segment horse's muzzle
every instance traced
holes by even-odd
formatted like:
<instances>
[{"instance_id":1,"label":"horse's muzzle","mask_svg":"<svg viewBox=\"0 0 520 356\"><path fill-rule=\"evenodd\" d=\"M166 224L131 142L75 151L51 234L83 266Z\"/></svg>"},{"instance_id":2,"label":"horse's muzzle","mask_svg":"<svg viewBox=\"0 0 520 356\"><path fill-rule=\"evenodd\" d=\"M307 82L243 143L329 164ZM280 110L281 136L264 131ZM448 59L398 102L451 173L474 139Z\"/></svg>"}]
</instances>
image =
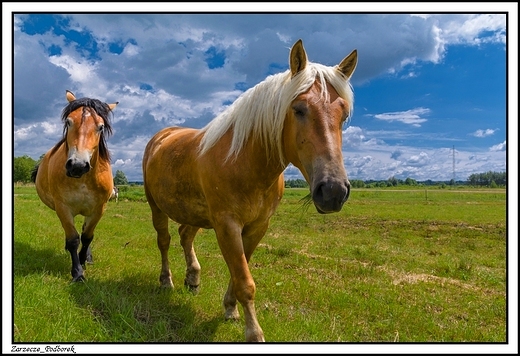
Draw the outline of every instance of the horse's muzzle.
<instances>
[{"instance_id":1,"label":"horse's muzzle","mask_svg":"<svg viewBox=\"0 0 520 356\"><path fill-rule=\"evenodd\" d=\"M350 184L348 180L344 182L330 181L323 181L318 183L312 192L312 199L316 208L319 213L324 214L339 212L342 208L343 204L347 201L350 193Z\"/></svg>"},{"instance_id":2,"label":"horse's muzzle","mask_svg":"<svg viewBox=\"0 0 520 356\"><path fill-rule=\"evenodd\" d=\"M67 160L65 167L66 169L66 175L69 177L75 178L79 178L86 173L90 171L90 163L88 162L82 161L78 161L71 159Z\"/></svg>"}]
</instances>

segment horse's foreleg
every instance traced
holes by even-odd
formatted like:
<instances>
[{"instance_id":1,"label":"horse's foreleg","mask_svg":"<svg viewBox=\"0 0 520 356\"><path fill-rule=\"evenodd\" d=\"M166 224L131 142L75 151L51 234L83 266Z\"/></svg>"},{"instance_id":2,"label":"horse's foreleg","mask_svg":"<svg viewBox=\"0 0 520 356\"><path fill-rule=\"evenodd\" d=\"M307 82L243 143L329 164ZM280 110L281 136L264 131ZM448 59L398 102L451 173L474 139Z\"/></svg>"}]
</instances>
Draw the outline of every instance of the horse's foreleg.
<instances>
[{"instance_id":1,"label":"horse's foreleg","mask_svg":"<svg viewBox=\"0 0 520 356\"><path fill-rule=\"evenodd\" d=\"M265 234L269 224L263 224L258 227L254 229L252 228L245 228L242 233L244 253L248 263L254 251L258 244ZM239 312L237 308L237 300L233 288L233 284L231 279L227 290L224 296L224 300L225 316L226 320L235 320L239 318Z\"/></svg>"},{"instance_id":2,"label":"horse's foreleg","mask_svg":"<svg viewBox=\"0 0 520 356\"><path fill-rule=\"evenodd\" d=\"M84 266L86 262L93 263L92 251L90 245L94 237L94 231L103 214L104 206L99 212L95 214L85 218L85 221L82 227L81 242L82 246L79 255L79 260L81 265Z\"/></svg>"},{"instance_id":3,"label":"horse's foreleg","mask_svg":"<svg viewBox=\"0 0 520 356\"><path fill-rule=\"evenodd\" d=\"M237 306L237 299L233 287L233 281L230 277L230 279L227 290L224 296L223 303L224 308L225 312L225 320L238 320L240 316Z\"/></svg>"},{"instance_id":4,"label":"horse's foreleg","mask_svg":"<svg viewBox=\"0 0 520 356\"><path fill-rule=\"evenodd\" d=\"M170 244L171 238L168 229L168 216L164 213L149 200L149 204L151 208L152 214L152 219L153 225L157 233L157 245L160 251L161 255L161 264L162 264L160 277L159 279L161 287L170 288L174 287L171 276L171 273L169 265L168 252Z\"/></svg>"},{"instance_id":5,"label":"horse's foreleg","mask_svg":"<svg viewBox=\"0 0 520 356\"><path fill-rule=\"evenodd\" d=\"M79 281L83 281L84 279L83 271L78 254L78 248L80 244L80 238L79 234L76 229L74 223L74 218L71 214L67 209L60 206L56 206L56 212L59 218L65 233L66 240L65 243L65 249L68 250L71 256L72 265L71 269L72 281L74 282Z\"/></svg>"},{"instance_id":6,"label":"horse's foreleg","mask_svg":"<svg viewBox=\"0 0 520 356\"><path fill-rule=\"evenodd\" d=\"M250 342L255 341L265 341L263 332L257 320L254 302L256 287L253 279L249 270L248 263L244 250L242 239L242 230L241 226L228 220L215 228L216 234L220 249L227 264L231 275L231 280L224 298L225 313L226 318L236 318L238 312L236 309L236 299L241 304L243 308L246 326L245 331L246 337L246 341Z\"/></svg>"},{"instance_id":7,"label":"horse's foreleg","mask_svg":"<svg viewBox=\"0 0 520 356\"><path fill-rule=\"evenodd\" d=\"M186 263L186 275L184 283L194 294L197 294L199 291L201 267L196 256L195 251L193 247L193 243L195 236L200 228L186 225L181 225L178 230L180 237L180 243L183 249Z\"/></svg>"},{"instance_id":8,"label":"horse's foreleg","mask_svg":"<svg viewBox=\"0 0 520 356\"><path fill-rule=\"evenodd\" d=\"M91 249L90 244L93 239L93 234L90 238L85 234L85 230L86 222L85 222L82 227L81 241L82 247L79 253L79 257L80 263L84 267L86 262L91 263L93 263L93 261Z\"/></svg>"}]
</instances>

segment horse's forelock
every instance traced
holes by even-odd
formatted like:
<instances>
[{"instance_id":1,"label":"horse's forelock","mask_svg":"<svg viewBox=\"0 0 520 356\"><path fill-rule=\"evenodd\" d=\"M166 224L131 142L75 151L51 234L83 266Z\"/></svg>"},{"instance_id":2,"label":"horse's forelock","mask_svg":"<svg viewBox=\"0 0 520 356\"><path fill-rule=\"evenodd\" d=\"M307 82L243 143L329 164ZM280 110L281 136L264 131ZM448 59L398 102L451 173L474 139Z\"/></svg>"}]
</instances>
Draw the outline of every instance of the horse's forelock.
<instances>
[{"instance_id":1,"label":"horse's forelock","mask_svg":"<svg viewBox=\"0 0 520 356\"><path fill-rule=\"evenodd\" d=\"M66 121L70 114L79 108L83 108L82 115L82 120L84 119L85 109L94 110L96 114L102 118L104 122L104 127L100 139L99 149L100 157L105 160L110 160L110 153L107 147L106 138L112 134L112 128L110 120L110 116L113 114L108 105L105 103L97 99L85 98L81 98L72 101L62 110L61 119L64 123L63 133L63 137L60 143L66 143L67 128Z\"/></svg>"},{"instance_id":2,"label":"horse's forelock","mask_svg":"<svg viewBox=\"0 0 520 356\"><path fill-rule=\"evenodd\" d=\"M110 120L110 116L113 114L108 105L105 103L97 99L85 98L81 98L71 101L62 111L61 120L65 123L69 115L73 112L79 108L83 107L93 109L99 117L100 116L104 121L104 133L108 136L112 134L112 128ZM64 128L64 135L66 131Z\"/></svg>"}]
</instances>

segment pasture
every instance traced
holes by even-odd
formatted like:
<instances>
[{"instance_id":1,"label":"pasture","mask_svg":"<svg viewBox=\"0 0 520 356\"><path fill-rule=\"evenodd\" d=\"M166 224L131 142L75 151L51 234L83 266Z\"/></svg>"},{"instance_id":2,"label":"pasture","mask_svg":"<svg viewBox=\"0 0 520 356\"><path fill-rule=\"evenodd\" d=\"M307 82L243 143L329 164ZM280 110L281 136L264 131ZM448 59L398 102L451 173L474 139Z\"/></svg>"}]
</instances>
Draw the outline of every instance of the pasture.
<instances>
[{"instance_id":1,"label":"pasture","mask_svg":"<svg viewBox=\"0 0 520 356\"><path fill-rule=\"evenodd\" d=\"M268 342L450 342L507 343L507 231L505 190L432 189L392 190L353 189L350 198L339 214L319 215L313 206L305 206L301 200L309 193L304 189L287 189L267 232L250 260L250 269L257 286L256 303L257 316ZM220 252L213 230L204 230L197 235L194 244L202 268L200 293L194 296L184 288L185 262L177 231L178 224L170 223L171 245L169 252L174 290L160 289L159 277L161 262L149 206L145 201L143 187L137 186L119 190L119 202L110 201L91 243L94 263L85 269L86 282L70 283L70 257L64 246L64 235L57 215L40 201L33 186L15 186L14 190L13 225L13 317L12 340L16 343L44 342L49 343L113 342L168 343L244 342L244 317L237 321L224 321L222 302L229 278L229 273Z\"/></svg>"}]
</instances>

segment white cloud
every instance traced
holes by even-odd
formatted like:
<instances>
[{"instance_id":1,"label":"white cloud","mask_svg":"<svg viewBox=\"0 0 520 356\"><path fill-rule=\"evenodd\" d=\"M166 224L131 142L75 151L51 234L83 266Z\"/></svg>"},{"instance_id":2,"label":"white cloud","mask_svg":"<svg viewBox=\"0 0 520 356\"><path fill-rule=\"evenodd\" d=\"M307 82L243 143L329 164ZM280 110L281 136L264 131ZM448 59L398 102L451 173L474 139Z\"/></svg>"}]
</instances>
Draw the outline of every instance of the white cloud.
<instances>
[{"instance_id":1,"label":"white cloud","mask_svg":"<svg viewBox=\"0 0 520 356\"><path fill-rule=\"evenodd\" d=\"M479 129L472 134L473 136L481 138L489 136L494 134L496 130L491 129L487 129L485 130Z\"/></svg>"},{"instance_id":2,"label":"white cloud","mask_svg":"<svg viewBox=\"0 0 520 356\"><path fill-rule=\"evenodd\" d=\"M89 63L81 62L67 55L62 56L53 56L49 57L49 61L55 65L64 69L68 72L72 80L80 84L87 83L90 81L96 81L95 70L95 66L90 65Z\"/></svg>"},{"instance_id":3,"label":"white cloud","mask_svg":"<svg viewBox=\"0 0 520 356\"><path fill-rule=\"evenodd\" d=\"M505 141L501 143L490 147L490 151L503 151L505 152L507 148L506 141Z\"/></svg>"},{"instance_id":4,"label":"white cloud","mask_svg":"<svg viewBox=\"0 0 520 356\"><path fill-rule=\"evenodd\" d=\"M394 112L378 114L375 114L374 117L380 120L391 122L393 121L397 121L414 126L418 127L422 126L420 124L425 122L428 120L421 117L421 116L429 114L431 110L427 108L416 108L410 110L398 112Z\"/></svg>"},{"instance_id":5,"label":"white cloud","mask_svg":"<svg viewBox=\"0 0 520 356\"><path fill-rule=\"evenodd\" d=\"M415 166L423 166L429 164L430 160L428 154L424 152L420 152L419 155L414 155L409 158L406 162L408 165Z\"/></svg>"},{"instance_id":6,"label":"white cloud","mask_svg":"<svg viewBox=\"0 0 520 356\"><path fill-rule=\"evenodd\" d=\"M464 17L455 16L454 18L442 16L437 17L442 27L442 35L448 43L456 44L460 43L479 44L486 42L500 42L505 44L506 40L506 14L479 14L477 15L471 15ZM490 33L483 37L479 36L486 31Z\"/></svg>"}]
</instances>

